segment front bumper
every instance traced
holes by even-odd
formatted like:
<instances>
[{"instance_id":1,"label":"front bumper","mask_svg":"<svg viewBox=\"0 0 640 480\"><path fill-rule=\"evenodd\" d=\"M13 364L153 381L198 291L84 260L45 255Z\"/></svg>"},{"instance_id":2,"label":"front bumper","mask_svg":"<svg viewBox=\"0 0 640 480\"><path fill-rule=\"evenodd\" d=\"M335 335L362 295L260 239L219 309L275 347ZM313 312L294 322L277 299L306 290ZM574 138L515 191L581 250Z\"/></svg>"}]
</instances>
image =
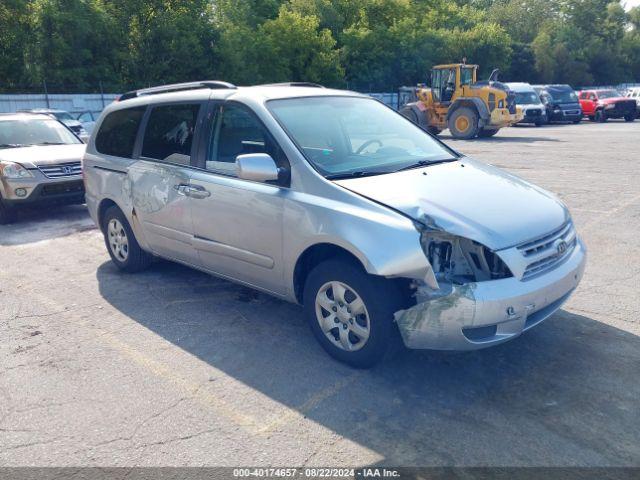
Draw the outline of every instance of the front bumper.
<instances>
[{"instance_id":1,"label":"front bumper","mask_svg":"<svg viewBox=\"0 0 640 480\"><path fill-rule=\"evenodd\" d=\"M12 179L0 178L0 191L3 203L9 206L29 206L41 204L61 204L84 203L84 188L82 175L73 175L62 178L52 179L46 177L40 172L36 170L29 170L34 175L32 178L16 179ZM27 193L23 196L20 196L15 192L21 189Z\"/></svg>"},{"instance_id":2,"label":"front bumper","mask_svg":"<svg viewBox=\"0 0 640 480\"><path fill-rule=\"evenodd\" d=\"M395 319L406 347L415 349L472 350L492 346L512 339L546 319L561 307L581 280L586 262L586 250L583 243L579 240L570 256L550 272L530 280L521 281L513 277L504 279L451 286L449 294L431 298L426 294L422 294L419 287L416 306L395 313Z\"/></svg>"},{"instance_id":3,"label":"front bumper","mask_svg":"<svg viewBox=\"0 0 640 480\"><path fill-rule=\"evenodd\" d=\"M554 121L565 122L563 121L571 122L582 119L583 115L582 111L578 109L574 109L564 110L552 110L548 112L549 121Z\"/></svg>"}]
</instances>

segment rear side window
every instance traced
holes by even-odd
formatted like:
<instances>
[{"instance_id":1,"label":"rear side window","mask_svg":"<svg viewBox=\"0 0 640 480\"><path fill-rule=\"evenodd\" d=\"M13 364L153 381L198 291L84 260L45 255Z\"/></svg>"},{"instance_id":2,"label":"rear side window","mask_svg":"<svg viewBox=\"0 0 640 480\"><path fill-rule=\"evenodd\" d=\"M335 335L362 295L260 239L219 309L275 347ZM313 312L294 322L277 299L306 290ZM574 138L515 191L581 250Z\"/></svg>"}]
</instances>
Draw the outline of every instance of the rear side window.
<instances>
[{"instance_id":1,"label":"rear side window","mask_svg":"<svg viewBox=\"0 0 640 480\"><path fill-rule=\"evenodd\" d=\"M192 143L200 106L200 104L177 104L154 107L151 111L144 136L142 152L142 157L183 165L190 165Z\"/></svg>"},{"instance_id":2,"label":"rear side window","mask_svg":"<svg viewBox=\"0 0 640 480\"><path fill-rule=\"evenodd\" d=\"M136 138L140 124L145 112L146 107L138 107L134 108L120 110L113 112L106 116L97 134L95 143L97 151L103 154L127 158L132 158Z\"/></svg>"}]
</instances>

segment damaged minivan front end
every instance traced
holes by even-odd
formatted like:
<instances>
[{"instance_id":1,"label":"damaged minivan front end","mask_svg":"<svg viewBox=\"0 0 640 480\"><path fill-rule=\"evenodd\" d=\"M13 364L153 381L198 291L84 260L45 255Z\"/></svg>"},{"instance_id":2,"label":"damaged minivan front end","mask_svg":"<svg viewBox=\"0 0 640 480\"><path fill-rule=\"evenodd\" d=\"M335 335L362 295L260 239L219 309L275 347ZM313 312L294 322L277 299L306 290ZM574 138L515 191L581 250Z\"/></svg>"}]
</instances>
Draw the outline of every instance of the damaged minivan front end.
<instances>
[{"instance_id":1,"label":"damaged minivan front end","mask_svg":"<svg viewBox=\"0 0 640 480\"><path fill-rule=\"evenodd\" d=\"M494 251L475 241L434 229L432 222L416 222L422 247L432 268L423 281L413 281L415 306L396 312L395 318L405 344L409 349L474 350L504 342L517 336L548 318L562 305L579 283L585 267L585 249L570 220L560 228L510 248Z\"/></svg>"},{"instance_id":2,"label":"damaged minivan front end","mask_svg":"<svg viewBox=\"0 0 640 480\"><path fill-rule=\"evenodd\" d=\"M586 258L585 247L578 237L566 206L552 194L513 175L467 157L455 161L392 175L342 181L341 185L361 195L387 206L411 219L420 236L421 247L431 269L417 281L412 275L412 300L415 305L397 312L395 318L406 346L410 348L465 350L487 347L513 338L552 315L576 288L583 274Z\"/></svg>"}]
</instances>

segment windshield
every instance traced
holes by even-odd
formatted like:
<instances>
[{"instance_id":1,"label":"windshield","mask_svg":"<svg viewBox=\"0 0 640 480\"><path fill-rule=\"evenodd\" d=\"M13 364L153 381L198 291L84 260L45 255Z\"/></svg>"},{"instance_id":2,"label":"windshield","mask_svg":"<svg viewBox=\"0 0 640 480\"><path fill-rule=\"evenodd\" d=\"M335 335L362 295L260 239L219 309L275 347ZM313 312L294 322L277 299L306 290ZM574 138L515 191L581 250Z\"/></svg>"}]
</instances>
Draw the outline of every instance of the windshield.
<instances>
[{"instance_id":1,"label":"windshield","mask_svg":"<svg viewBox=\"0 0 640 480\"><path fill-rule=\"evenodd\" d=\"M612 98L620 97L622 96L618 91L612 90L604 90L602 91L598 91L597 94L599 99Z\"/></svg>"},{"instance_id":2,"label":"windshield","mask_svg":"<svg viewBox=\"0 0 640 480\"><path fill-rule=\"evenodd\" d=\"M69 120L75 120L75 119L72 115L67 112L53 112L53 115L58 119L62 121Z\"/></svg>"},{"instance_id":3,"label":"windshield","mask_svg":"<svg viewBox=\"0 0 640 480\"><path fill-rule=\"evenodd\" d=\"M515 94L516 104L522 105L535 104L539 104L540 100L538 94L534 92L514 92Z\"/></svg>"},{"instance_id":4,"label":"windshield","mask_svg":"<svg viewBox=\"0 0 640 480\"><path fill-rule=\"evenodd\" d=\"M51 119L30 119L26 120L6 120L0 121L0 148L5 148L19 146L39 145L46 144L78 144L82 142L70 132L66 127L55 120Z\"/></svg>"},{"instance_id":5,"label":"windshield","mask_svg":"<svg viewBox=\"0 0 640 480\"><path fill-rule=\"evenodd\" d=\"M548 92L549 96L551 97L553 101L561 103L574 103L578 102L578 98L574 91L570 90L553 90L549 89Z\"/></svg>"},{"instance_id":6,"label":"windshield","mask_svg":"<svg viewBox=\"0 0 640 480\"><path fill-rule=\"evenodd\" d=\"M354 97L313 97L269 101L267 106L305 156L320 173L328 177L387 173L432 162L448 161L456 158L451 151L406 119L373 99Z\"/></svg>"}]
</instances>

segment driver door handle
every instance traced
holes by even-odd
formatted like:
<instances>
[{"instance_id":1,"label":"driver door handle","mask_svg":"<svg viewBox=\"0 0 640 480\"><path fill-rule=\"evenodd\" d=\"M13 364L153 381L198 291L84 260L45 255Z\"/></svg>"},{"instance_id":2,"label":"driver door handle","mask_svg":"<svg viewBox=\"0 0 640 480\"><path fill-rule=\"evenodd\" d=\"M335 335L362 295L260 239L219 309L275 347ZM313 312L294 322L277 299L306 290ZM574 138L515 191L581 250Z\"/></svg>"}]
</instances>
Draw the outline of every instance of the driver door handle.
<instances>
[{"instance_id":1,"label":"driver door handle","mask_svg":"<svg viewBox=\"0 0 640 480\"><path fill-rule=\"evenodd\" d=\"M178 184L173 187L180 195L184 195L196 199L203 199L208 197L212 194L203 187L199 185L183 184Z\"/></svg>"}]
</instances>

